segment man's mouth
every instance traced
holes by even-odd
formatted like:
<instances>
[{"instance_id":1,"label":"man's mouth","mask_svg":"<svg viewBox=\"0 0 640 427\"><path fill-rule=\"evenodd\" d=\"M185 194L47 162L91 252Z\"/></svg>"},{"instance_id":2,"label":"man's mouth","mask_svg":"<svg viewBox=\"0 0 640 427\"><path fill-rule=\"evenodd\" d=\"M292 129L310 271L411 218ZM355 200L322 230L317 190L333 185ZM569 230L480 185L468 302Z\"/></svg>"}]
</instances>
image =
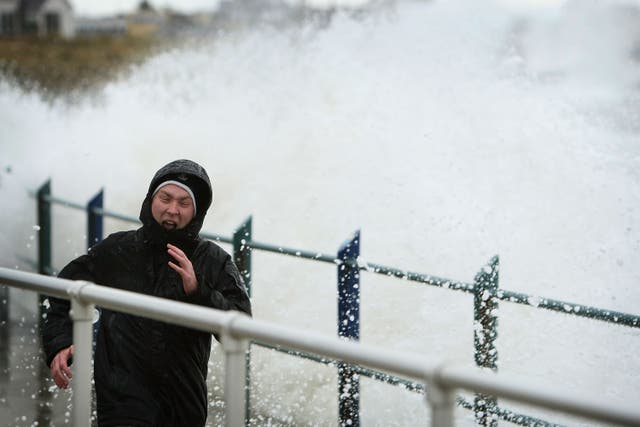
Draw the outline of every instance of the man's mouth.
<instances>
[{"instance_id":1,"label":"man's mouth","mask_svg":"<svg viewBox=\"0 0 640 427\"><path fill-rule=\"evenodd\" d=\"M167 230L172 230L176 228L177 228L177 223L176 223L173 221L166 220L162 222L162 226Z\"/></svg>"}]
</instances>

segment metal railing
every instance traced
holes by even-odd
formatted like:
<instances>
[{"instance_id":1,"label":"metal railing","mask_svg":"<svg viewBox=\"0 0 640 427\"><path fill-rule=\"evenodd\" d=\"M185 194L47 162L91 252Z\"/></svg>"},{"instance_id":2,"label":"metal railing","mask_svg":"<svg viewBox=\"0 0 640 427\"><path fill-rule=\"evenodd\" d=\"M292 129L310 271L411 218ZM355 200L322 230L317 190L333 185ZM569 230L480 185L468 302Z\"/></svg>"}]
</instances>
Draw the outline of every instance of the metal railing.
<instances>
[{"instance_id":1,"label":"metal railing","mask_svg":"<svg viewBox=\"0 0 640 427\"><path fill-rule=\"evenodd\" d=\"M91 394L92 324L95 305L117 311L141 316L211 333L219 333L224 354L224 389L225 425L235 427L244 424L245 408L245 356L250 340L273 346L281 346L380 370L410 377L422 382L426 390L426 399L431 411L431 426L448 427L454 425L455 392L459 389L504 398L601 422L630 426L640 426L640 409L604 402L597 396L580 395L553 387L490 372L457 367L436 361L428 363L422 355L397 352L253 319L240 312L218 310L121 290L80 281L73 281L4 268L0 268L0 283L43 294L71 300L71 317L73 321L73 339L74 345L72 422L75 427L91 425Z\"/></svg>"},{"instance_id":2,"label":"metal railing","mask_svg":"<svg viewBox=\"0 0 640 427\"><path fill-rule=\"evenodd\" d=\"M201 233L201 237L233 245L234 258L251 296L252 283L251 262L253 249L330 264L337 266L338 310L337 328L339 336L354 340L359 339L360 321L359 315L360 283L361 272L386 276L403 280L472 294L474 302L474 357L477 366L497 372L498 351L496 347L498 302L503 301L640 329L640 316L506 290L499 288L499 259L496 255L482 268L471 283L463 282L362 261L360 257L360 231L357 232L343 243L335 255L274 245L254 240L252 236L252 220L250 216L230 237L209 233ZM103 217L139 224L139 219L103 209L103 191L98 192L86 206L51 196L51 188L49 180L37 191L39 235L39 248L38 271L42 274L52 274L51 259L51 204L57 204L76 209L85 210L87 214L87 245L90 246L103 239ZM407 379L379 372L360 366L351 365L278 346L270 346L278 351L326 364L338 364L340 425L349 419L352 426L359 426L359 375L395 385L400 385L417 392L424 392L423 385ZM456 401L460 406L474 411L478 425L494 427L497 423L496 418L522 425L548 425L552 423L500 407L493 396L477 395L472 402L457 396ZM250 351L246 359L246 422L250 417ZM349 386L351 393L342 393L344 386ZM262 343L255 343L262 346L270 347Z\"/></svg>"}]
</instances>

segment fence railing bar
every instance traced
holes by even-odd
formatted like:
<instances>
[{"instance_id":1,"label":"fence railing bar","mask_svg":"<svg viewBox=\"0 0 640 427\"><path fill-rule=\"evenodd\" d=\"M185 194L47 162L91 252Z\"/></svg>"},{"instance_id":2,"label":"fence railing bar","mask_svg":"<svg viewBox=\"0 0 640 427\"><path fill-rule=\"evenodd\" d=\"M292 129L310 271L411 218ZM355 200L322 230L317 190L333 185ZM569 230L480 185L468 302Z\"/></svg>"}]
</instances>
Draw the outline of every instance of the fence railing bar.
<instances>
[{"instance_id":1,"label":"fence railing bar","mask_svg":"<svg viewBox=\"0 0 640 427\"><path fill-rule=\"evenodd\" d=\"M91 211L95 214L100 215L104 217L107 217L120 220L127 222L133 223L140 224L140 220L134 216L125 215L115 212L102 208L92 208Z\"/></svg>"},{"instance_id":2,"label":"fence railing bar","mask_svg":"<svg viewBox=\"0 0 640 427\"><path fill-rule=\"evenodd\" d=\"M513 424L531 427L533 426L537 427L558 426L562 425L552 423L538 418L517 413L505 408L495 407L495 415L499 418ZM456 396L456 404L461 407L468 410L474 410L474 403L465 399L463 396Z\"/></svg>"},{"instance_id":3,"label":"fence railing bar","mask_svg":"<svg viewBox=\"0 0 640 427\"><path fill-rule=\"evenodd\" d=\"M60 298L69 299L69 289L80 287L79 282L75 282L70 280L64 279L16 270L12 270L0 267L1 283L27 290L39 293L46 293L46 295Z\"/></svg>"},{"instance_id":4,"label":"fence railing bar","mask_svg":"<svg viewBox=\"0 0 640 427\"><path fill-rule=\"evenodd\" d=\"M457 398L456 396L456 404L461 407L468 410L474 410L474 403L467 400L463 397L462 396L458 396Z\"/></svg>"},{"instance_id":5,"label":"fence railing bar","mask_svg":"<svg viewBox=\"0 0 640 427\"><path fill-rule=\"evenodd\" d=\"M315 260L323 262L336 264L340 262L334 255L325 254L306 250L297 249L274 245L253 240L246 242L246 245L254 249L277 253L297 257L299 258Z\"/></svg>"},{"instance_id":6,"label":"fence railing bar","mask_svg":"<svg viewBox=\"0 0 640 427\"><path fill-rule=\"evenodd\" d=\"M207 232L202 232L201 231L200 236L213 241L226 243L230 244L234 243L232 238L216 234Z\"/></svg>"},{"instance_id":7,"label":"fence railing bar","mask_svg":"<svg viewBox=\"0 0 640 427\"><path fill-rule=\"evenodd\" d=\"M473 291L473 284L462 282L425 274L408 271L373 263L367 263L363 265L360 265L360 269L374 273L398 278L409 281L413 281L423 283L434 286L456 290L461 290L465 292L472 293Z\"/></svg>"},{"instance_id":8,"label":"fence railing bar","mask_svg":"<svg viewBox=\"0 0 640 427\"><path fill-rule=\"evenodd\" d=\"M640 316L636 315L558 300L542 297L537 297L521 293L499 289L496 297L501 300L517 304L526 305L549 310L582 317L605 321L631 327L640 327ZM473 284L461 282L435 276L412 272L367 262L365 266L360 266L361 270L383 275L391 276L409 281L413 281L443 288L473 293Z\"/></svg>"},{"instance_id":9,"label":"fence railing bar","mask_svg":"<svg viewBox=\"0 0 640 427\"><path fill-rule=\"evenodd\" d=\"M631 314L548 298L534 296L507 290L499 289L496 297L501 300L517 304L526 305L572 315L633 327L640 327L640 316ZM367 262L365 266L360 266L360 270L384 275L444 288L472 293L474 285L470 283L461 282L435 276L412 272Z\"/></svg>"},{"instance_id":10,"label":"fence railing bar","mask_svg":"<svg viewBox=\"0 0 640 427\"><path fill-rule=\"evenodd\" d=\"M313 354L295 350L278 345L273 345L264 343L256 342L252 342L251 344L266 348L275 351L287 354L293 356L298 357L327 365L337 365L337 360L330 358L323 357Z\"/></svg>"},{"instance_id":11,"label":"fence railing bar","mask_svg":"<svg viewBox=\"0 0 640 427\"><path fill-rule=\"evenodd\" d=\"M518 425L532 427L562 427L561 424L552 423L538 418L527 415L520 414L512 411L508 409L496 407L496 413L497 417L505 421Z\"/></svg>"},{"instance_id":12,"label":"fence railing bar","mask_svg":"<svg viewBox=\"0 0 640 427\"><path fill-rule=\"evenodd\" d=\"M53 204L58 204L67 207L76 209L85 210L86 206L85 206L81 204L70 201L53 196L49 195L47 195L42 198L46 201Z\"/></svg>"},{"instance_id":13,"label":"fence railing bar","mask_svg":"<svg viewBox=\"0 0 640 427\"><path fill-rule=\"evenodd\" d=\"M504 290L499 290L496 295L499 299L510 302L555 311L580 317L590 318L596 320L600 320L632 327L640 327L640 316L573 303L541 297L537 297L521 293Z\"/></svg>"}]
</instances>

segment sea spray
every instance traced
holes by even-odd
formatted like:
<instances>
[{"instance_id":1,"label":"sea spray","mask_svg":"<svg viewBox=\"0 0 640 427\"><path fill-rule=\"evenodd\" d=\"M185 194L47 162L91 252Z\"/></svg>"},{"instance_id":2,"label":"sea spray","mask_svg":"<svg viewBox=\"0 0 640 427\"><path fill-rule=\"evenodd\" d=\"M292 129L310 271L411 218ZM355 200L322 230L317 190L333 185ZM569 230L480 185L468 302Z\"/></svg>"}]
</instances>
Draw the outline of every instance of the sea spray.
<instances>
[{"instance_id":1,"label":"sea spray","mask_svg":"<svg viewBox=\"0 0 640 427\"><path fill-rule=\"evenodd\" d=\"M136 217L149 177L161 164L178 157L190 157L207 166L216 189L216 202L203 228L227 235L251 214L255 240L331 254L357 228L362 232L362 255L369 261L468 282L495 253L501 255L500 287L511 290L632 313L638 306L639 253L638 112L637 68L624 31L611 29L618 5L604 5L597 14L572 1L560 9L523 13L494 3L460 2L404 2L391 9L356 17L338 13L327 27L225 34L192 48L159 54L91 99L71 104L47 103L4 84L0 90L2 167L12 167L1 175L0 192L10 205L1 211L3 265L12 266L36 255L34 246L28 247L35 223L35 201L26 194L51 177L54 195L83 203L104 186L106 207ZM638 332L500 302L498 370L560 383L567 388L601 393L612 400L640 399L632 380L640 373L636 356L640 343ZM472 297L455 291L430 288L362 272L361 341L469 365L473 363ZM255 317L332 335L336 335L336 271L332 266L254 251L253 281ZM337 414L336 370L256 348L252 397L253 416L294 425L334 425ZM420 395L362 379L362 420L368 425L412 426L429 415ZM54 210L54 262L57 269L84 249L84 217L58 206ZM581 49L582 62L564 63L553 57L563 41L578 38L584 28L565 24L574 15L586 16L603 31L612 49L592 51L589 46L569 44L564 49ZM603 51L610 66L590 75L584 62ZM220 385L219 351L214 351L212 390ZM109 220L105 224L108 231L135 226ZM565 33L547 40L549 26ZM460 422L470 424L469 413L460 410Z\"/></svg>"}]
</instances>

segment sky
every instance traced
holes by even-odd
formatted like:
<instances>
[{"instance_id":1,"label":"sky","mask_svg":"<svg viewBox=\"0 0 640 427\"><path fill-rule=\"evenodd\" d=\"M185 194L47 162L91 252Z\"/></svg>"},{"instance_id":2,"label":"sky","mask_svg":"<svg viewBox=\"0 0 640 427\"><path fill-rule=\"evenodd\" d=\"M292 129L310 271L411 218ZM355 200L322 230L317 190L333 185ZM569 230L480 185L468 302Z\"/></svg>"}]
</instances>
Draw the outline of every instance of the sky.
<instances>
[{"instance_id":1,"label":"sky","mask_svg":"<svg viewBox=\"0 0 640 427\"><path fill-rule=\"evenodd\" d=\"M94 0L70 0L71 4L79 15L90 16L111 15L124 12L128 12L136 8L141 0L106 0L97 2ZM193 12L213 10L216 9L221 0L151 0L150 3L154 6L160 8L168 7L172 9L184 12ZM304 2L315 7L321 8L339 5L347 7L351 7L360 6L370 0L284 0L288 2L293 3ZM495 0L496 2L507 4L514 7L543 7L556 6L561 4L564 0Z\"/></svg>"}]
</instances>

